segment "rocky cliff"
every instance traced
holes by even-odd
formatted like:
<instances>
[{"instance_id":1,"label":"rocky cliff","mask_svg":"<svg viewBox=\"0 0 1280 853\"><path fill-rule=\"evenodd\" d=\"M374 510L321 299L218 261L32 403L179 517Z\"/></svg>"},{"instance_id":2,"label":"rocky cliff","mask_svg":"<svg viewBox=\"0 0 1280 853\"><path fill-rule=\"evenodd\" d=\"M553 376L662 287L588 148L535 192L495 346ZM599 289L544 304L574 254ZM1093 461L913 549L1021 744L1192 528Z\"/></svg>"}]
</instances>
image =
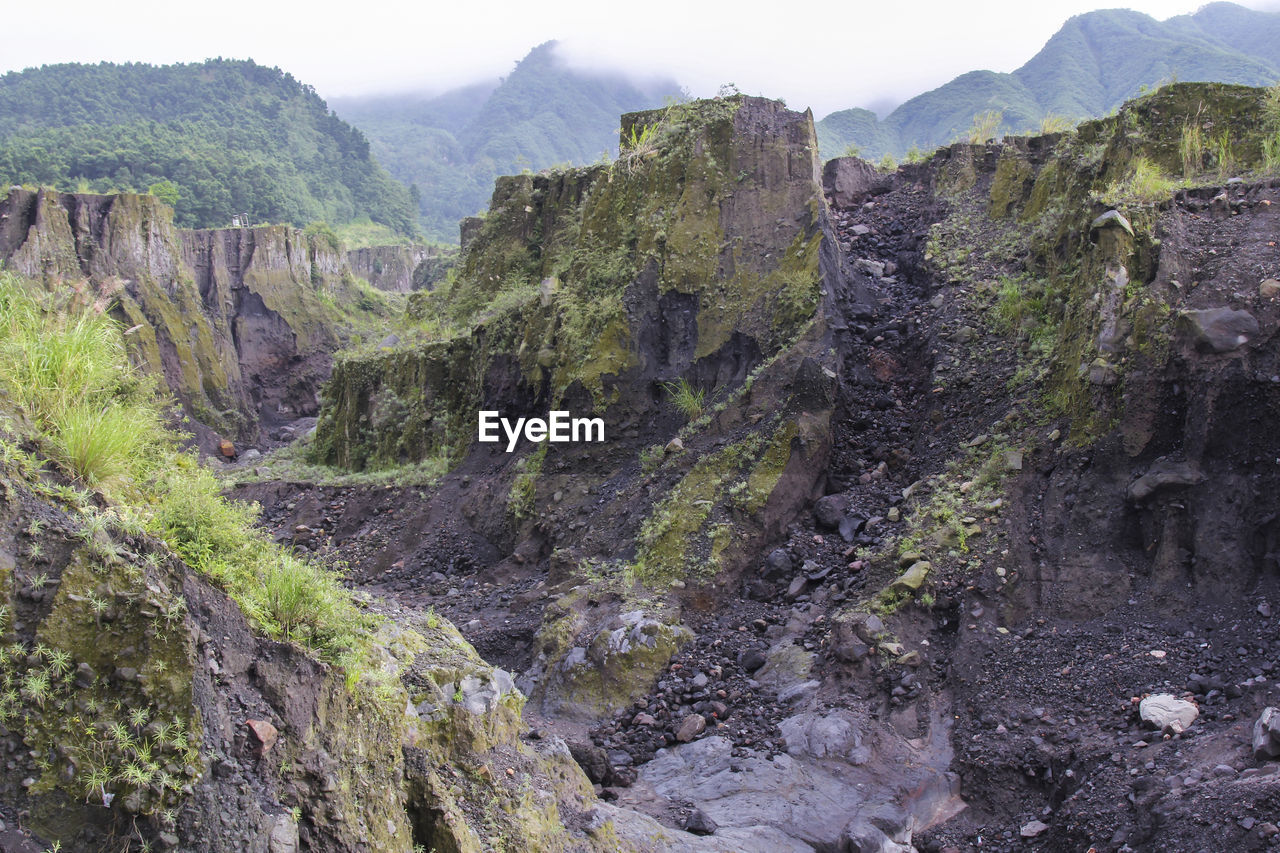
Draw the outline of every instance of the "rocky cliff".
<instances>
[{"instance_id":1,"label":"rocky cliff","mask_svg":"<svg viewBox=\"0 0 1280 853\"><path fill-rule=\"evenodd\" d=\"M320 459L356 468L384 466L447 454L457 462L453 483L482 478L483 489L443 488L432 503L462 518L491 552L549 558L552 582L594 576L634 601L639 589L655 590L663 602L673 588L728 582L766 540L777 535L823 480L840 366L832 342L870 308L859 278L844 268L832 238L818 176L811 117L761 99L734 97L623 117L624 156L614 165L499 179L489 214L468 241L452 285L412 297L410 313L451 323L436 342L340 361L327 388L315 445ZM541 702L563 695L594 708L615 706L662 664L683 637L678 610L632 617L625 627L636 635L603 681L594 667L560 663L565 655L613 657L604 629L618 608L583 618L580 603L566 600L544 626L546 676L537 693ZM477 412L496 409L508 417L543 415L554 408L604 419L603 443L523 445L515 454L477 442Z\"/></svg>"},{"instance_id":2,"label":"rocky cliff","mask_svg":"<svg viewBox=\"0 0 1280 853\"><path fill-rule=\"evenodd\" d=\"M366 583L400 600L446 612L483 654L515 671L538 724L574 730L574 755L609 798L721 839L750 827L777 850L1266 849L1275 837L1276 764L1250 746L1251 722L1280 699L1275 680L1274 430L1280 220L1275 219L1280 120L1265 91L1187 83L1168 87L1067 134L941 149L928 161L886 174L853 159L826 164L822 202L811 157L801 167L805 119L753 100L705 105L693 116L624 121L625 158L608 168L502 180L487 218L471 222L453 288L413 299L421 323L438 323L439 341L339 364L325 396L319 455L359 468L446 454L455 468L435 490L255 490L281 530L323 525ZM606 448L530 447L512 454L477 446L469 417L482 405L524 415L559 406L601 413L609 427ZM788 324L781 258L802 258L823 292ZM1189 728L1146 721L1143 698L1185 700L1198 714ZM702 413L684 415L663 383L705 390ZM755 246L742 265L734 246Z\"/></svg>"},{"instance_id":3,"label":"rocky cliff","mask_svg":"<svg viewBox=\"0 0 1280 853\"><path fill-rule=\"evenodd\" d=\"M107 196L14 189L0 203L0 260L16 272L43 281L56 291L74 287L87 299L103 301L130 330L129 339L137 361L163 379L194 422L202 444L211 450L219 436L248 444L259 443L283 425L318 412L318 387L329 374L332 352L349 330L360 292L344 257L332 243L286 226L189 231L173 227L171 211L153 197L125 194Z\"/></svg>"},{"instance_id":4,"label":"rocky cliff","mask_svg":"<svg viewBox=\"0 0 1280 853\"><path fill-rule=\"evenodd\" d=\"M346 251L346 262L352 273L362 278L380 290L405 293L425 287L440 279L438 267L447 260L442 250L415 244L364 247Z\"/></svg>"}]
</instances>

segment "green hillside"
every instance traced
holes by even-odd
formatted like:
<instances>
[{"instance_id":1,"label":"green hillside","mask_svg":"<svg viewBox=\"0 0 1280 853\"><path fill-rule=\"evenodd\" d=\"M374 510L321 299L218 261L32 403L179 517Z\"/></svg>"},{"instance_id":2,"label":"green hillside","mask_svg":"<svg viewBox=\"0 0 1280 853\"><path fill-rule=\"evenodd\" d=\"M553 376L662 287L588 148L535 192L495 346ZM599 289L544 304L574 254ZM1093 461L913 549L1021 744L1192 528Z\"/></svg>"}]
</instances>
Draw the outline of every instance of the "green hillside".
<instances>
[{"instance_id":1,"label":"green hillside","mask_svg":"<svg viewBox=\"0 0 1280 853\"><path fill-rule=\"evenodd\" d=\"M374 160L364 135L334 115L314 90L275 68L267 68L248 61L215 59L199 64L156 66L141 64L53 65L0 76L0 180L86 191L153 190L174 205L176 223L190 228L228 225L233 214L248 213L252 222L284 222L301 225L317 220L341 223L367 218L407 235L416 231L411 192L391 178Z\"/></svg>"},{"instance_id":2,"label":"green hillside","mask_svg":"<svg viewBox=\"0 0 1280 853\"><path fill-rule=\"evenodd\" d=\"M1268 85L1280 78L1280 14L1260 12L1222 1L1163 22L1129 10L1094 11L1071 18L1026 64L1010 74L981 71L969 72L936 89L909 99L882 120L850 122L850 110L837 111L817 123L819 142L823 158L838 156L851 142L858 145L864 157L877 158L887 152L899 156L914 145L926 151L966 135L976 115L992 110L1004 112L999 132L1020 132L1036 129L1047 115L1077 120L1107 114L1146 88L1172 79Z\"/></svg>"},{"instance_id":3,"label":"green hillside","mask_svg":"<svg viewBox=\"0 0 1280 853\"><path fill-rule=\"evenodd\" d=\"M554 52L554 41L536 47L497 85L471 86L431 98L414 95L334 99L334 109L366 133L378 158L396 178L419 188L421 219L430 237L455 241L458 221L487 207L495 176L568 163L583 164L598 160L604 152L616 149L618 122L621 113L659 106L680 89L673 81L639 84L620 76L573 70L559 61Z\"/></svg>"}]
</instances>

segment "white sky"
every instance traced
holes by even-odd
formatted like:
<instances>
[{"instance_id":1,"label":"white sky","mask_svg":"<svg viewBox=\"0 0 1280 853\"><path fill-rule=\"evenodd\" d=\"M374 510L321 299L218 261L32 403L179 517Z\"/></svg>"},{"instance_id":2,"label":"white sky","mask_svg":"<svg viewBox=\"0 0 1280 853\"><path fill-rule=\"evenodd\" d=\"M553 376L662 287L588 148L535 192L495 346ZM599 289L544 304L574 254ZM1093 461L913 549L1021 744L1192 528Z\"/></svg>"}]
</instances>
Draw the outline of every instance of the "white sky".
<instances>
[{"instance_id":1,"label":"white sky","mask_svg":"<svg viewBox=\"0 0 1280 853\"><path fill-rule=\"evenodd\" d=\"M1112 5L1088 0L1066 0L1053 4L1005 2L811 0L767 4L690 0L648 0L638 3L562 0L487 0L483 3L437 2L234 0L194 3L177 0L68 0L12 3L6 4L0 72L58 62L135 61L162 63L199 61L212 56L247 58L288 71L326 97L384 92L434 91L505 74L534 45L555 38L574 62L671 75L696 96L712 95L721 83L734 82L743 92L785 98L792 108L812 107L818 118L836 109L902 100L975 68L1009 72L1028 60L1070 15ZM1196 10L1201 0L1131 0L1126 6L1162 19ZM1245 0L1244 5L1277 10L1280 0Z\"/></svg>"}]
</instances>

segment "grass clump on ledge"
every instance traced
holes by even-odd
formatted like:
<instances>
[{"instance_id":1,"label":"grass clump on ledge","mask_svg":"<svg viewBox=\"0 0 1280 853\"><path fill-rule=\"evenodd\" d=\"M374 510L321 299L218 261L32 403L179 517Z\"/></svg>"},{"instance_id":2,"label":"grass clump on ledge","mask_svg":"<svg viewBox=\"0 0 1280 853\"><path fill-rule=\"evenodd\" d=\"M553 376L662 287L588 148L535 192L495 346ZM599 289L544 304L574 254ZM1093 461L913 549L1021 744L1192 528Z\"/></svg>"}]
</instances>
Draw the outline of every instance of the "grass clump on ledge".
<instances>
[{"instance_id":1,"label":"grass clump on ledge","mask_svg":"<svg viewBox=\"0 0 1280 853\"><path fill-rule=\"evenodd\" d=\"M97 491L119 516L135 519L141 530L162 540L187 563L222 587L263 634L304 645L320 658L346 667L352 686L370 666L363 665L372 653L373 618L357 607L333 570L280 548L255 526L258 507L225 501L217 479L190 453L179 450L179 434L165 426L165 401L154 382L130 365L120 326L104 313L104 305L75 292L60 301L14 275L0 272L0 410L14 435L6 436L6 453L13 453L18 443L39 448L24 467L39 490L55 498L85 490ZM73 485L51 485L39 457L52 461Z\"/></svg>"},{"instance_id":2,"label":"grass clump on ledge","mask_svg":"<svg viewBox=\"0 0 1280 853\"><path fill-rule=\"evenodd\" d=\"M696 388L686 379L682 377L676 381L663 383L663 387L667 394L670 404L689 420L694 420L701 416L704 410L705 390Z\"/></svg>"}]
</instances>

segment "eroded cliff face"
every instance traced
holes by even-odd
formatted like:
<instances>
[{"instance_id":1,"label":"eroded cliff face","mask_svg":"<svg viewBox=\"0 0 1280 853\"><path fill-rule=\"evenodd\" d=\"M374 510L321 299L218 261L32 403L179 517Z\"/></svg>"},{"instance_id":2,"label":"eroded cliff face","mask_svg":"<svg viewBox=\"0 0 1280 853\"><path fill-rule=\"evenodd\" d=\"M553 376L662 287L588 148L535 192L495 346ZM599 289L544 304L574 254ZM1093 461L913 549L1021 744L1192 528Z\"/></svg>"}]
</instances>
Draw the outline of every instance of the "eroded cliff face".
<instances>
[{"instance_id":1,"label":"eroded cliff face","mask_svg":"<svg viewBox=\"0 0 1280 853\"><path fill-rule=\"evenodd\" d=\"M423 245L397 245L364 247L347 251L345 256L347 264L353 274L362 278L378 289L392 292L405 293L431 286L442 277L442 266L448 263L449 256L441 250Z\"/></svg>"},{"instance_id":2,"label":"eroded cliff face","mask_svg":"<svg viewBox=\"0 0 1280 853\"><path fill-rule=\"evenodd\" d=\"M0 204L0 259L16 272L42 281L62 297L73 287L83 298L107 303L130 331L128 339L138 362L163 379L195 423L202 443L209 449L219 436L253 444L282 424L317 413L319 384L327 377L342 326L336 304L350 280L342 256L329 245L286 226L190 231L173 228L170 210L152 197L126 194L103 196L14 189Z\"/></svg>"},{"instance_id":3,"label":"eroded cliff face","mask_svg":"<svg viewBox=\"0 0 1280 853\"><path fill-rule=\"evenodd\" d=\"M1064 135L951 147L888 175L849 160L827 164L817 271L851 267L855 278L827 288L792 340L771 334L782 282L772 278L766 303L752 300L751 278L726 286L738 228L760 265L813 232L786 224L799 192L763 216L747 215L754 169L737 144L787 172L772 143L734 136L744 110L709 120L666 148L623 122L640 155L604 169L502 180L488 218L471 223L455 292L415 298L421 317L446 317L451 300L472 304L465 330L434 343L340 365L321 450L354 465L377 465L449 449L457 466L434 493L319 490L298 502L286 487L271 517L287 533L300 521L331 530L363 582L449 614L481 651L514 670L535 714L592 724L593 748L575 753L619 802L669 818L696 808L722 839L747 828L777 849L1000 849L1263 849L1276 796L1274 765L1250 753L1248 724L1280 697L1274 682L1275 518L1276 299L1280 293L1276 126L1258 89L1183 83ZM606 449L485 452L461 417L483 405L523 414L576 405L621 421ZM1189 734L1166 737L1140 720L1137 699L1166 691L1197 701L1201 715ZM657 383L682 377L708 391L709 413L686 424ZM600 305L599 316L573 317L582 303ZM805 459L821 459L821 486Z\"/></svg>"},{"instance_id":4,"label":"eroded cliff face","mask_svg":"<svg viewBox=\"0 0 1280 853\"><path fill-rule=\"evenodd\" d=\"M67 850L194 849L215 851L356 850L406 850L411 846L402 747L411 732L401 692L398 704L364 689L350 690L343 673L308 656L300 648L256 635L235 603L151 536L125 531L109 510L72 511L57 499L48 479L36 479L7 461L0 466L0 586L3 590L3 742L12 762L0 779L0 801L8 819L20 814L23 827Z\"/></svg>"},{"instance_id":5,"label":"eroded cliff face","mask_svg":"<svg viewBox=\"0 0 1280 853\"><path fill-rule=\"evenodd\" d=\"M1206 84L1174 86L1128 105L1119 117L1084 124L1072 136L948 150L935 160L936 186L952 203L950 214L935 226L935 248L946 275L1022 276L1042 304L1018 319L1043 339L1044 412L1066 418L1068 444L1055 451L1040 447L1033 455L1044 481L1023 483L1034 545L1019 545L1028 572L1022 590L1028 605L1081 616L1113 608L1139 591L1175 608L1223 596L1255 581L1272 568L1272 471L1257 460L1276 458L1275 437L1265 425L1276 404L1276 285L1279 226L1275 178L1257 176L1277 129L1266 121L1259 90ZM960 259L963 233L981 228L1027 253L1023 261L1008 257L984 270L975 255ZM1185 176L1192 188L1178 189L1168 177L1144 187L1133 175L1150 166L1158 176ZM1220 144L1188 151L1189 129Z\"/></svg>"},{"instance_id":6,"label":"eroded cliff face","mask_svg":"<svg viewBox=\"0 0 1280 853\"><path fill-rule=\"evenodd\" d=\"M734 97L623 117L624 157L611 166L499 179L489 213L468 240L452 286L412 297L410 312L423 319L452 318L457 330L432 343L339 362L327 389L315 446L320 459L355 468L385 466L447 453L457 460L455 472L431 502L459 518L515 572L532 560L556 583L588 575L632 599L636 589L655 590L661 612L679 600L671 591L726 582L803 507L824 476L840 366L832 348L834 337L871 310L859 279L844 268L832 239L818 173L811 117L762 99ZM547 612L538 701L597 709L625 704L682 641L678 609L612 624L624 602L584 618L576 594ZM604 443L521 445L515 454L477 440L477 413L483 408L513 419L558 410L604 419ZM670 399L678 381L705 399L682 415ZM613 660L620 650L605 640L614 629L636 633L613 663L584 664L584 655ZM408 542L422 558L433 545Z\"/></svg>"}]
</instances>

